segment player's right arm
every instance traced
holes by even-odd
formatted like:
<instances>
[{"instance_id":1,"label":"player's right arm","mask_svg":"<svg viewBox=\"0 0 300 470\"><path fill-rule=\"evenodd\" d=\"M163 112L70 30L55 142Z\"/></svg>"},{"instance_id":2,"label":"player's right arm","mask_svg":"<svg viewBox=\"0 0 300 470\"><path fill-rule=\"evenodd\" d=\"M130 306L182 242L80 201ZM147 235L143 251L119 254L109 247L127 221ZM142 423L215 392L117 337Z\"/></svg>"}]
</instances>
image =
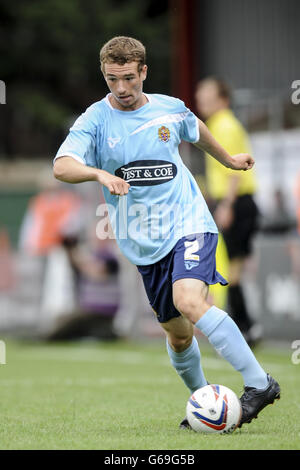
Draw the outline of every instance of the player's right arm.
<instances>
[{"instance_id":1,"label":"player's right arm","mask_svg":"<svg viewBox=\"0 0 300 470\"><path fill-rule=\"evenodd\" d=\"M69 156L63 156L55 160L53 170L55 178L61 181L74 184L89 181L95 181L106 187L112 195L117 195L122 196L127 194L130 186L125 180L100 169L90 167L80 162Z\"/></svg>"},{"instance_id":2,"label":"player's right arm","mask_svg":"<svg viewBox=\"0 0 300 470\"><path fill-rule=\"evenodd\" d=\"M194 143L195 146L199 148L213 157L218 161L224 166L233 170L250 170L254 165L254 159L247 153L241 153L231 156L219 143L212 135L205 124L199 119L197 119L198 123L200 136L199 141Z\"/></svg>"}]
</instances>

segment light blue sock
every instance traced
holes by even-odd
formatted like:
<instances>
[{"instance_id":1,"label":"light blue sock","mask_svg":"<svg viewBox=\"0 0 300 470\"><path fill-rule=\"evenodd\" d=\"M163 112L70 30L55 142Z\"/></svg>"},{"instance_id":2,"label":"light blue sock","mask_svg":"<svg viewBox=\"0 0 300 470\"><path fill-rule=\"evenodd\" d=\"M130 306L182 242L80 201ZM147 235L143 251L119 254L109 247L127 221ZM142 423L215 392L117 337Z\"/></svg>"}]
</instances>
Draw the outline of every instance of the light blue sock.
<instances>
[{"instance_id":1,"label":"light blue sock","mask_svg":"<svg viewBox=\"0 0 300 470\"><path fill-rule=\"evenodd\" d=\"M201 356L197 340L194 336L191 345L187 349L182 352L178 353L173 350L169 344L167 339L166 343L167 345L167 349L170 359L171 363L186 385L189 389L191 393L207 384L201 365Z\"/></svg>"},{"instance_id":2,"label":"light blue sock","mask_svg":"<svg viewBox=\"0 0 300 470\"><path fill-rule=\"evenodd\" d=\"M242 374L245 386L248 386L262 389L267 387L268 383L267 375L258 362L255 357L236 324L227 313L214 306L212 306L198 321L195 325L207 337L209 341L221 356L229 362L234 368Z\"/></svg>"}]
</instances>

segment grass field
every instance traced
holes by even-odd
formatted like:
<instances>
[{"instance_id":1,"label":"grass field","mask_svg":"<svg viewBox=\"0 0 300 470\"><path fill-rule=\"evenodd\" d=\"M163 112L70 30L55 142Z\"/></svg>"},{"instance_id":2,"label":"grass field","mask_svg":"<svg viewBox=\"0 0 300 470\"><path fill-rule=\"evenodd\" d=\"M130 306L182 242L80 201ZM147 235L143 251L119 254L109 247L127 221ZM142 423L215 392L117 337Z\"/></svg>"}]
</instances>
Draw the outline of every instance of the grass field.
<instances>
[{"instance_id":1,"label":"grass field","mask_svg":"<svg viewBox=\"0 0 300 470\"><path fill-rule=\"evenodd\" d=\"M282 389L281 399L273 406L268 407L250 424L230 435L202 435L189 431L178 429L178 424L184 416L188 392L178 376L169 364L164 342L160 340L145 343L127 342L102 343L98 342L46 343L28 343L6 340L6 365L0 365L0 449L103 449L107 450L134 449L154 450L177 449L300 449L300 365L292 365L290 349L262 346L255 352L264 368L279 381ZM223 360L215 355L209 345L200 341L204 369L208 380L213 383L219 383L229 386L240 396L242 388L241 377Z\"/></svg>"}]
</instances>

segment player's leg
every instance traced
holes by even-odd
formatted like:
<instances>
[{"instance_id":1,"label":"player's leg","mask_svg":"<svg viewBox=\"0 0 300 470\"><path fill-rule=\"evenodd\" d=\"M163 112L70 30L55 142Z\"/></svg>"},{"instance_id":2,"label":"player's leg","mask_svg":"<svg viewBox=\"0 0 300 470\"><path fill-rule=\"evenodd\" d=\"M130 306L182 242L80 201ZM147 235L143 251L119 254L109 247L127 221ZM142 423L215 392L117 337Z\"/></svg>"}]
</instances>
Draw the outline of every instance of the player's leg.
<instances>
[{"instance_id":1,"label":"player's leg","mask_svg":"<svg viewBox=\"0 0 300 470\"><path fill-rule=\"evenodd\" d=\"M245 336L253 324L253 322L250 317L246 303L245 297L243 289L241 285L241 281L246 258L241 255L233 255L229 253L229 259L228 280L229 284L228 289L228 304L230 311L231 316Z\"/></svg>"},{"instance_id":2,"label":"player's leg","mask_svg":"<svg viewBox=\"0 0 300 470\"><path fill-rule=\"evenodd\" d=\"M138 269L143 278L144 285L151 306L156 315L158 321L162 326L166 334L167 338L166 344L171 363L184 382L187 387L191 392L199 388L207 383L202 370L200 360L200 352L197 340L194 337L194 328L191 322L180 314L173 304L172 289L173 251L164 258L155 264L146 266L138 266Z\"/></svg>"},{"instance_id":3,"label":"player's leg","mask_svg":"<svg viewBox=\"0 0 300 470\"><path fill-rule=\"evenodd\" d=\"M203 372L201 364L201 355L197 339L194 335L194 328L192 323L186 318L182 316L172 318L172 319L165 323L161 323L161 325L165 331L166 335L166 339L167 351L172 365L191 393L204 386L208 383ZM180 429L190 429L189 423L186 417L180 422Z\"/></svg>"},{"instance_id":4,"label":"player's leg","mask_svg":"<svg viewBox=\"0 0 300 470\"><path fill-rule=\"evenodd\" d=\"M230 313L234 321L235 321L242 332L245 333L250 329L253 323L250 318L246 304L244 295L243 290L241 286L241 280L244 263L245 260L241 257L235 257L230 259L229 263L228 282L229 280L228 295L228 302L230 310Z\"/></svg>"},{"instance_id":5,"label":"player's leg","mask_svg":"<svg viewBox=\"0 0 300 470\"><path fill-rule=\"evenodd\" d=\"M234 368L242 374L245 386L260 388L266 387L268 383L267 375L259 364L236 324L225 311L209 304L203 294L203 288L204 282L200 280L187 278L175 281L173 285L173 299L175 307L199 329L207 337L209 341L221 356L225 358Z\"/></svg>"},{"instance_id":6,"label":"player's leg","mask_svg":"<svg viewBox=\"0 0 300 470\"><path fill-rule=\"evenodd\" d=\"M235 257L231 259L230 258L228 279L229 283L228 292L228 303L230 314L233 319L236 323L243 334L250 347L254 346L262 339L263 331L262 325L254 321L251 317L249 313L243 288L241 284L242 275L246 259L245 257Z\"/></svg>"},{"instance_id":7,"label":"player's leg","mask_svg":"<svg viewBox=\"0 0 300 470\"><path fill-rule=\"evenodd\" d=\"M197 340L194 335L194 328L191 322L187 318L180 316L161 324L166 334L166 339L167 351L172 365L191 393L203 386L207 384L201 365L201 356Z\"/></svg>"},{"instance_id":8,"label":"player's leg","mask_svg":"<svg viewBox=\"0 0 300 470\"><path fill-rule=\"evenodd\" d=\"M180 279L173 283L173 297L175 307L198 328L208 339L217 352L233 366L235 370L239 371L243 376L245 387L245 392L241 398L243 412L241 424L249 422L267 405L271 403L280 396L280 389L278 383L264 371L258 362L239 329L230 316L224 311L208 304L205 298L201 297L201 293L203 290L203 281L196 279Z\"/></svg>"},{"instance_id":9,"label":"player's leg","mask_svg":"<svg viewBox=\"0 0 300 470\"><path fill-rule=\"evenodd\" d=\"M262 332L261 326L254 323L249 313L246 300L241 282L244 267L246 259L252 252L252 247L251 242L256 231L258 211L257 207L251 195L246 195L237 198L233 208L234 212L234 218L232 226L223 232L223 236L227 249L229 260L229 268L228 279L229 283L228 290L228 305L231 316L242 332L249 344L253 344L261 338Z\"/></svg>"}]
</instances>

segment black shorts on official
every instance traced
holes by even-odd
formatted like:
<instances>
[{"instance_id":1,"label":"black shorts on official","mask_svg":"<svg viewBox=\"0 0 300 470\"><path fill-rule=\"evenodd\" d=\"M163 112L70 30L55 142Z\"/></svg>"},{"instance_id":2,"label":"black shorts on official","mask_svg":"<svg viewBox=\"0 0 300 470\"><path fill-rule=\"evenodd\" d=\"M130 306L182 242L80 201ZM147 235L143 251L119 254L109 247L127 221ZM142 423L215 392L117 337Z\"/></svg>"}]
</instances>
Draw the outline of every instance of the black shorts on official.
<instances>
[{"instance_id":1,"label":"black shorts on official","mask_svg":"<svg viewBox=\"0 0 300 470\"><path fill-rule=\"evenodd\" d=\"M172 286L175 281L184 278L192 278L201 280L209 285L219 283L223 285L228 285L227 281L216 271L216 265L215 256L218 239L218 234L212 233L200 233L181 238L176 244L169 254L159 261L153 264L144 266L137 266L138 269L142 276L146 292L151 306L157 316L158 321L162 323L166 322L175 317L181 316L180 312L176 309L173 303Z\"/></svg>"},{"instance_id":2,"label":"black shorts on official","mask_svg":"<svg viewBox=\"0 0 300 470\"><path fill-rule=\"evenodd\" d=\"M259 212L256 203L251 195L244 195L237 198L233 206L234 218L233 223L229 229L222 231L222 233L227 249L229 259L240 257L245 257L251 254L252 250L252 239L257 230Z\"/></svg>"}]
</instances>

